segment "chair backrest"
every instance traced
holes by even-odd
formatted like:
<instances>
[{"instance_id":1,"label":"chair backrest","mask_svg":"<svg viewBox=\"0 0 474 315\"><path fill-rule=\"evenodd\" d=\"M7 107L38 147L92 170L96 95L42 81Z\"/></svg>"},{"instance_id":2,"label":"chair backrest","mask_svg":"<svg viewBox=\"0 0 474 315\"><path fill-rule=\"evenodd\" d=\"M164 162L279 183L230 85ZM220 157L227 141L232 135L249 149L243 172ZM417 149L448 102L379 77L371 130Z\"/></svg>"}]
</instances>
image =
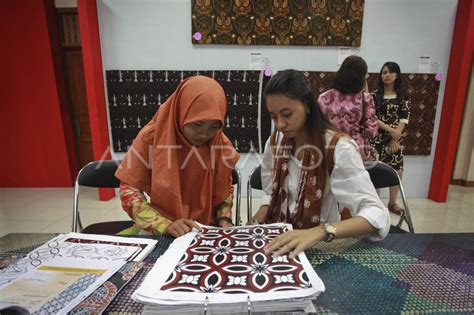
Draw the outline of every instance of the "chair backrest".
<instances>
[{"instance_id":1,"label":"chair backrest","mask_svg":"<svg viewBox=\"0 0 474 315\"><path fill-rule=\"evenodd\" d=\"M400 228L403 221L406 221L410 232L414 234L414 228L404 188L399 176L397 172L390 166L382 162L377 161L375 162L366 162L365 167L369 174L371 180L373 184L376 189L390 187L399 185L400 193L404 207L404 210L395 228L391 229L391 231L397 229L401 231Z\"/></svg>"},{"instance_id":2,"label":"chair backrest","mask_svg":"<svg viewBox=\"0 0 474 315\"><path fill-rule=\"evenodd\" d=\"M373 184L376 189L389 187L399 185L400 181L399 177L396 171L390 166L382 162L377 161L375 162L369 162L365 164L367 170L370 176L371 180Z\"/></svg>"},{"instance_id":3,"label":"chair backrest","mask_svg":"<svg viewBox=\"0 0 474 315\"><path fill-rule=\"evenodd\" d=\"M120 185L120 181L115 177L115 173L121 161L107 160L102 160L100 161L94 161L89 163L82 168L77 175L74 190L73 210L72 231L74 232L78 232L79 228L82 229L82 225L79 212L79 198L80 186L94 187L99 188L118 188Z\"/></svg>"},{"instance_id":4,"label":"chair backrest","mask_svg":"<svg viewBox=\"0 0 474 315\"><path fill-rule=\"evenodd\" d=\"M257 166L253 171L250 176L250 182L249 180L250 186L251 188L260 190L264 189L262 188L261 173L261 166Z\"/></svg>"},{"instance_id":5,"label":"chair backrest","mask_svg":"<svg viewBox=\"0 0 474 315\"><path fill-rule=\"evenodd\" d=\"M247 216L249 223L253 216L252 205L252 189L262 190L263 189L262 185L261 174L261 166L259 165L253 169L249 175L248 181L247 184Z\"/></svg>"},{"instance_id":6,"label":"chair backrest","mask_svg":"<svg viewBox=\"0 0 474 315\"><path fill-rule=\"evenodd\" d=\"M107 160L103 160L101 161L94 161L84 166L80 171L76 179L77 184L81 186L93 187L102 188L118 188L121 182L115 177L115 173L121 161Z\"/></svg>"}]
</instances>

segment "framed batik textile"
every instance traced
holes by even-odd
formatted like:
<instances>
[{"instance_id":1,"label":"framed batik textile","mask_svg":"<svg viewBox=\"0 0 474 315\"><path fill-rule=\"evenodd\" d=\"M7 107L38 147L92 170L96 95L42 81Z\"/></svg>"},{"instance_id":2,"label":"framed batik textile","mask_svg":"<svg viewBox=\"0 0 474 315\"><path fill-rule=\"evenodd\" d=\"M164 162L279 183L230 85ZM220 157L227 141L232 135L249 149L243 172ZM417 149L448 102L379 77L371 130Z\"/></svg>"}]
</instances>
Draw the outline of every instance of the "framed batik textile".
<instances>
[{"instance_id":1,"label":"framed batik textile","mask_svg":"<svg viewBox=\"0 0 474 315\"><path fill-rule=\"evenodd\" d=\"M364 0L208 0L192 0L192 44L261 45L287 45L310 46L348 46L359 47L361 43L364 9Z\"/></svg>"}]
</instances>

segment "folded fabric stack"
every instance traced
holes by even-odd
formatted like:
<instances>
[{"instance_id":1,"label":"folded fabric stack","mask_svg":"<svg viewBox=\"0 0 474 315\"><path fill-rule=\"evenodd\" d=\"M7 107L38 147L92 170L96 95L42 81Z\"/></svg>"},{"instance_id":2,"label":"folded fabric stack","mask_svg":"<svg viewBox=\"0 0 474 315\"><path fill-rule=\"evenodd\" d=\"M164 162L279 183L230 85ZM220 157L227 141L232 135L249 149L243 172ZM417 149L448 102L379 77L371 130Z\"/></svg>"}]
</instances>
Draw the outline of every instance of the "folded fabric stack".
<instances>
[{"instance_id":1,"label":"folded fabric stack","mask_svg":"<svg viewBox=\"0 0 474 315\"><path fill-rule=\"evenodd\" d=\"M134 300L148 304L144 311L180 314L201 312L214 313L268 312L275 311L305 311L312 306L311 301L326 289L303 252L292 260L286 255L275 257L264 252L264 248L272 239L292 228L287 224L244 226L225 229L206 226L201 226L201 230L189 233L175 240L164 255L160 257L141 285L133 294Z\"/></svg>"}]
</instances>

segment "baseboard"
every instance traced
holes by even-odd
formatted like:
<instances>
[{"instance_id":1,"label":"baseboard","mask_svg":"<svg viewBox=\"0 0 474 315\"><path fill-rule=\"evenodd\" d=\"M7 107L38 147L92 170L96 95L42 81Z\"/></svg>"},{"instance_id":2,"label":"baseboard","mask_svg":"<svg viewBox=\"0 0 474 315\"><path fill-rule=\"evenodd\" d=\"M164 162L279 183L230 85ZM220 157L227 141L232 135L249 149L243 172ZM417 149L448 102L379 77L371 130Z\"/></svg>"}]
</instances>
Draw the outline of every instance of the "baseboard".
<instances>
[{"instance_id":1,"label":"baseboard","mask_svg":"<svg viewBox=\"0 0 474 315\"><path fill-rule=\"evenodd\" d=\"M461 179L451 179L451 180L450 184L455 185L457 185L467 187L474 187L474 181L472 181Z\"/></svg>"}]
</instances>

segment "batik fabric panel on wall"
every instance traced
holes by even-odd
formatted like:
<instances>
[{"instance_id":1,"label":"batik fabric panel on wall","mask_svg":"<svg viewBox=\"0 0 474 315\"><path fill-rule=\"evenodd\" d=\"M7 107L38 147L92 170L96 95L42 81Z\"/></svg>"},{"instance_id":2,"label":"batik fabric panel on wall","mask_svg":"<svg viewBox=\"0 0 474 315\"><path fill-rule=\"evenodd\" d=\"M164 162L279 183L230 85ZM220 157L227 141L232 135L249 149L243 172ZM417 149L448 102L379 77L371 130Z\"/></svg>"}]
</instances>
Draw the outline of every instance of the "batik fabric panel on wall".
<instances>
[{"instance_id":1,"label":"batik fabric panel on wall","mask_svg":"<svg viewBox=\"0 0 474 315\"><path fill-rule=\"evenodd\" d=\"M112 70L106 72L109 112L114 152L126 152L141 128L149 122L159 108L174 91L182 80L190 76L201 75L212 77L223 86L228 103L227 114L224 124L224 131L239 152L261 152L263 146L270 133L270 119L265 119L261 125L258 118L269 114L261 113L260 98L260 84L265 82L261 71L159 71L149 70L135 71Z\"/></svg>"},{"instance_id":2,"label":"batik fabric panel on wall","mask_svg":"<svg viewBox=\"0 0 474 315\"><path fill-rule=\"evenodd\" d=\"M192 43L197 44L265 45L332 46L347 46L360 47L361 39L364 9L364 0L235 0L192 0Z\"/></svg>"}]
</instances>

